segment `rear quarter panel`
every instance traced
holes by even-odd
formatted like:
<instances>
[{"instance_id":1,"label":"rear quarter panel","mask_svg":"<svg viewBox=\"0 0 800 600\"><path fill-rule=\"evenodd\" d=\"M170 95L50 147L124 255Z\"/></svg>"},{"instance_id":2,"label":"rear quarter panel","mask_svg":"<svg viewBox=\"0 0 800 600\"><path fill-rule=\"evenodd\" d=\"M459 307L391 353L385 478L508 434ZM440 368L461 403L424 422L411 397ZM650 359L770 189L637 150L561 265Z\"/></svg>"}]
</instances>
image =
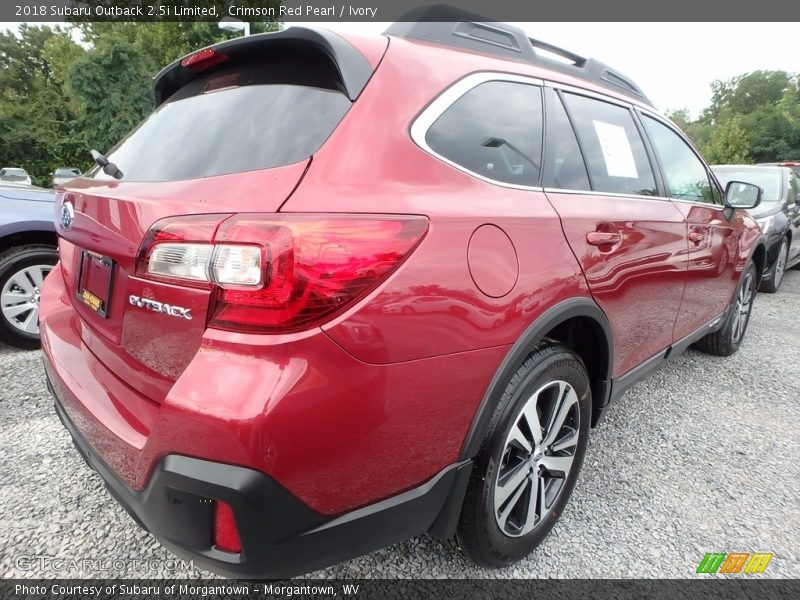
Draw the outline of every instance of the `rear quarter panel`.
<instances>
[{"instance_id":1,"label":"rear quarter panel","mask_svg":"<svg viewBox=\"0 0 800 600\"><path fill-rule=\"evenodd\" d=\"M509 63L467 53L460 53L392 38L387 54L367 88L329 140L315 156L301 185L282 207L281 212L342 212L419 214L428 216L431 225L423 242L393 276L364 302L322 328L340 345L362 361L375 364L393 363L510 344L545 310L564 298L588 295L585 279L564 237L558 217L542 191L509 188L479 180L447 164L416 146L408 132L415 117L440 93L466 74L483 70L508 70ZM485 295L472 279L467 257L470 240L477 227L489 223L500 227L513 242L519 267L517 279L510 292L498 298ZM504 269L508 256L498 247L484 246L485 261Z\"/></svg>"}]
</instances>

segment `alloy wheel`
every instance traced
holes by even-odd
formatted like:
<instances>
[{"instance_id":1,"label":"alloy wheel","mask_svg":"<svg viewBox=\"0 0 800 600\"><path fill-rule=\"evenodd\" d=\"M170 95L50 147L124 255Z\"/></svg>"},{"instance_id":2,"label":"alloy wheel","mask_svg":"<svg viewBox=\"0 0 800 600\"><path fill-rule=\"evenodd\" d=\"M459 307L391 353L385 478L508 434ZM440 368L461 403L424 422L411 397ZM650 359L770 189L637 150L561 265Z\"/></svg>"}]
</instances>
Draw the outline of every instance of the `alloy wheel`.
<instances>
[{"instance_id":1,"label":"alloy wheel","mask_svg":"<svg viewBox=\"0 0 800 600\"><path fill-rule=\"evenodd\" d=\"M22 269L14 274L7 280L0 293L0 310L8 323L18 330L33 335L39 335L39 302L41 290L44 279L53 267L49 265L34 265Z\"/></svg>"},{"instance_id":2,"label":"alloy wheel","mask_svg":"<svg viewBox=\"0 0 800 600\"><path fill-rule=\"evenodd\" d=\"M774 287L777 289L781 281L785 271L785 267L788 253L788 248L787 241L784 239L781 245L776 261L774 277Z\"/></svg>"},{"instance_id":3,"label":"alloy wheel","mask_svg":"<svg viewBox=\"0 0 800 600\"><path fill-rule=\"evenodd\" d=\"M733 342L738 343L744 335L748 320L752 301L755 290L754 290L752 273L747 272L739 289L735 311L733 329Z\"/></svg>"},{"instance_id":4,"label":"alloy wheel","mask_svg":"<svg viewBox=\"0 0 800 600\"><path fill-rule=\"evenodd\" d=\"M497 525L506 536L515 537L526 535L542 522L552 509L563 489L572 468L579 438L580 424L580 411L577 393L568 382L557 380L548 383L534 392L517 415L505 442L494 489L494 509Z\"/></svg>"}]
</instances>

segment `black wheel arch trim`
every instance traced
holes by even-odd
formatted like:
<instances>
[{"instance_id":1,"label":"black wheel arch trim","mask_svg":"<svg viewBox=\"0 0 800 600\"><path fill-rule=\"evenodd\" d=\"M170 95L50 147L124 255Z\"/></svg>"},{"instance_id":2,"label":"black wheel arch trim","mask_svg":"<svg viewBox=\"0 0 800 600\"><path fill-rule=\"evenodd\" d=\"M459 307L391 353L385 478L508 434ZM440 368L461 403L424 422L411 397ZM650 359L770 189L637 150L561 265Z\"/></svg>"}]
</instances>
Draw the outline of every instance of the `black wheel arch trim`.
<instances>
[{"instance_id":1,"label":"black wheel arch trim","mask_svg":"<svg viewBox=\"0 0 800 600\"><path fill-rule=\"evenodd\" d=\"M769 260L768 255L768 250L764 236L762 235L753 245L753 247L750 251L748 258L742 271L743 274L750 264L755 262L755 256L760 248L763 252L763 264L756 268L757 286L760 285L763 279L765 271L768 267ZM731 304L733 301L733 296L731 299ZM737 289L738 287L738 281L737 283Z\"/></svg>"},{"instance_id":2,"label":"black wheel arch trim","mask_svg":"<svg viewBox=\"0 0 800 600\"><path fill-rule=\"evenodd\" d=\"M464 460L474 458L477 454L491 420L492 415L502 396L508 380L524 361L535 345L546 337L546 334L558 326L573 318L584 317L594 321L603 329L608 359L607 372L605 378L598 382L593 382L592 391L593 395L592 424L596 423L602 408L608 404L611 388L610 384L613 367L613 341L610 324L605 314L593 299L586 297L567 299L555 305L545 311L526 329L513 345L501 362L486 391L477 410L463 444L459 459Z\"/></svg>"}]
</instances>

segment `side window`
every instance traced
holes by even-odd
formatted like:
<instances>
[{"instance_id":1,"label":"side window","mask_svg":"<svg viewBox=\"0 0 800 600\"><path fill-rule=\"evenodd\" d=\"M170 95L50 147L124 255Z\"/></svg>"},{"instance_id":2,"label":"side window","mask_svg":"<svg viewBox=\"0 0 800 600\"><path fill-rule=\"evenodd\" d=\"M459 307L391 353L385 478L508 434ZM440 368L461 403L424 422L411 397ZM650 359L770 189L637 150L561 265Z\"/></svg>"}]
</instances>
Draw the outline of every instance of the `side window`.
<instances>
[{"instance_id":1,"label":"side window","mask_svg":"<svg viewBox=\"0 0 800 600\"><path fill-rule=\"evenodd\" d=\"M660 162L667 191L670 198L711 204L715 203L715 195L704 164L682 138L670 128L662 123L643 114L643 121L645 129L653 145Z\"/></svg>"},{"instance_id":2,"label":"side window","mask_svg":"<svg viewBox=\"0 0 800 600\"><path fill-rule=\"evenodd\" d=\"M629 110L620 106L586 97L567 93L564 98L583 150L594 191L635 195L658 195L652 169L643 142Z\"/></svg>"},{"instance_id":3,"label":"side window","mask_svg":"<svg viewBox=\"0 0 800 600\"><path fill-rule=\"evenodd\" d=\"M800 192L800 185L794 173L790 171L788 175L789 175L789 191L788 204L791 205L797 203L797 197Z\"/></svg>"},{"instance_id":4,"label":"side window","mask_svg":"<svg viewBox=\"0 0 800 600\"><path fill-rule=\"evenodd\" d=\"M541 165L543 116L541 88L533 85L501 81L490 81L478 85L456 100L429 128L425 137L427 144L434 152L471 172L496 181L521 185L534 186L539 184Z\"/></svg>"},{"instance_id":5,"label":"side window","mask_svg":"<svg viewBox=\"0 0 800 600\"><path fill-rule=\"evenodd\" d=\"M548 117L551 121L551 127L548 131L548 148L546 152L546 168L543 183L545 187L573 190L591 190L590 184L582 154L570 122L560 99L555 97L552 112L548 104Z\"/></svg>"}]
</instances>

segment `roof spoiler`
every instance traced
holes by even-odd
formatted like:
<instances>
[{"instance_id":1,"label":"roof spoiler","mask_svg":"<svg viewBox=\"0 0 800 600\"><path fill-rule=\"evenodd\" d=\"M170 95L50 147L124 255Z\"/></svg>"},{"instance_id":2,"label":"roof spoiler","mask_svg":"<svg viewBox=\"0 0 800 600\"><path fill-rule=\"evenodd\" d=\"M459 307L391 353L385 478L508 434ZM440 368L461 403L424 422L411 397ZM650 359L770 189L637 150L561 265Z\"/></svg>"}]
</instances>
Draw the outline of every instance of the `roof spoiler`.
<instances>
[{"instance_id":1,"label":"roof spoiler","mask_svg":"<svg viewBox=\"0 0 800 600\"><path fill-rule=\"evenodd\" d=\"M335 33L321 29L302 27L292 27L279 32L259 34L237 38L216 44L194 52L175 61L160 71L154 78L154 105L158 107L177 91L197 76L197 71L182 65L182 61L192 56L211 49L232 59L266 58L272 55L279 56L283 53L289 53L301 46L309 47L319 50L328 56L337 70L346 94L352 102L358 97L373 73L373 68L365 57L354 47Z\"/></svg>"},{"instance_id":2,"label":"roof spoiler","mask_svg":"<svg viewBox=\"0 0 800 600\"><path fill-rule=\"evenodd\" d=\"M526 62L554 70L594 83L652 106L651 102L640 88L629 78L596 59L586 58L564 49L529 37L522 29L503 23L490 21L483 17L457 8L440 5L413 9L385 31L387 35L411 38L437 43Z\"/></svg>"}]
</instances>

